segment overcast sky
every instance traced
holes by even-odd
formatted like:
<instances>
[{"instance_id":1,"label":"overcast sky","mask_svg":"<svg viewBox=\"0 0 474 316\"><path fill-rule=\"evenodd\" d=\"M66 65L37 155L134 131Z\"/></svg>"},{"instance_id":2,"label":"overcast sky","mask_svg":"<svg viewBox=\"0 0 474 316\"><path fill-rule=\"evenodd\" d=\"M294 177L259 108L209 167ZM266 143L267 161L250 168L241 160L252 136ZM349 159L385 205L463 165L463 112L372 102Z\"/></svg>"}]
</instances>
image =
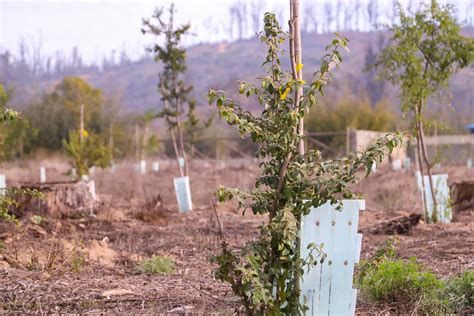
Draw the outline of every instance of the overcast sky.
<instances>
[{"instance_id":1,"label":"overcast sky","mask_svg":"<svg viewBox=\"0 0 474 316\"><path fill-rule=\"evenodd\" d=\"M19 40L23 38L28 43L41 41L44 52L51 55L57 50L68 51L77 45L85 58L98 60L105 54L109 54L112 49L120 51L124 48L132 55L142 54L147 42L146 37L141 34L141 18L150 16L156 7L167 6L172 2L164 0L140 0L134 1L110 0L0 0L0 47L17 53ZM200 35L187 38L188 43L194 43L204 39L215 39L209 28L210 24L218 24L228 13L228 5L234 1L228 0L174 0L177 13L176 18L177 22L191 22L193 32ZM278 5L286 4L286 0L266 1Z\"/></svg>"},{"instance_id":2,"label":"overcast sky","mask_svg":"<svg viewBox=\"0 0 474 316\"><path fill-rule=\"evenodd\" d=\"M63 51L68 55L73 47L77 46L86 61L100 60L105 54L109 55L112 50L120 51L124 49L133 57L143 56L144 48L149 40L141 34L141 18L151 16L155 7L168 6L170 1L164 0L14 0L0 0L0 51L7 49L17 55L19 42L22 38L30 48L33 43L41 44L43 54L54 55L56 51ZM229 6L236 0L173 0L177 10L176 21L181 22L192 22L192 31L198 35L187 38L187 45L201 41L226 39L227 34L223 32L217 34L213 30L218 25L222 26L229 12ZM249 2L261 1L265 3L265 10L275 10L287 13L288 0L242 0ZM378 0L383 5L392 0ZM474 0L455 0L467 3ZM319 2L336 0L317 0ZM348 2L355 0L342 0Z\"/></svg>"}]
</instances>

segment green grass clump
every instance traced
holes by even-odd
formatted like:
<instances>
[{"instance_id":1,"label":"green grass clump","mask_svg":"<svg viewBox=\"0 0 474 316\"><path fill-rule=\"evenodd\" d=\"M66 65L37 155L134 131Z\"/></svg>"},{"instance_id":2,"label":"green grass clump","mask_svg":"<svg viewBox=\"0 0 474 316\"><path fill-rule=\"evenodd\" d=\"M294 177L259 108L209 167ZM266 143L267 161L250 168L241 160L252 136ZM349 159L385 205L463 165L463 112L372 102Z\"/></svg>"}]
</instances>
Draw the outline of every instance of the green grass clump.
<instances>
[{"instance_id":1,"label":"green grass clump","mask_svg":"<svg viewBox=\"0 0 474 316\"><path fill-rule=\"evenodd\" d=\"M438 279L433 273L422 271L422 267L413 258L408 261L398 260L388 261L383 261L366 269L364 274L360 281L361 294L366 299L374 303L382 303L386 305L398 305L412 312L433 313L442 309L444 305L440 295L444 288L444 284L442 280Z\"/></svg>"},{"instance_id":2,"label":"green grass clump","mask_svg":"<svg viewBox=\"0 0 474 316\"><path fill-rule=\"evenodd\" d=\"M155 255L150 258L144 260L137 265L136 270L139 272L147 274L151 274L164 275L173 273L175 270L175 262L171 259L167 257Z\"/></svg>"},{"instance_id":3,"label":"green grass clump","mask_svg":"<svg viewBox=\"0 0 474 316\"><path fill-rule=\"evenodd\" d=\"M448 303L448 310L450 313L463 314L474 314L474 270L470 270L465 272L458 277L453 278L449 279L446 283L446 288L444 294L445 299Z\"/></svg>"},{"instance_id":4,"label":"green grass clump","mask_svg":"<svg viewBox=\"0 0 474 316\"><path fill-rule=\"evenodd\" d=\"M393 311L399 313L443 314L447 313L474 314L474 270L468 270L459 276L444 280L439 278L431 272L423 270L423 266L416 262L415 258L408 260L398 259L395 249L396 239L391 238L379 248L369 260L361 262L355 282L360 290L361 294L361 299L367 303L389 307Z\"/></svg>"}]
</instances>

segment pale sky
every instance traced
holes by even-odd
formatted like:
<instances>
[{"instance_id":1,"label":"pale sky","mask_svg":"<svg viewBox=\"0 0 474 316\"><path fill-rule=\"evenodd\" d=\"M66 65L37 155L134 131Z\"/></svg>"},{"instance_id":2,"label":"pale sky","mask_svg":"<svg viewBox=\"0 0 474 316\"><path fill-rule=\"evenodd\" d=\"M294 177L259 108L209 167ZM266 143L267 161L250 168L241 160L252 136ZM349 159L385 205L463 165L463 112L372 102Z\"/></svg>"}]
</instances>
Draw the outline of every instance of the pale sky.
<instances>
[{"instance_id":1,"label":"pale sky","mask_svg":"<svg viewBox=\"0 0 474 316\"><path fill-rule=\"evenodd\" d=\"M163 6L167 7L171 2L167 0L140 0L134 1L124 0L0 0L0 49L7 49L17 54L19 40L23 37L27 44L41 42L43 51L50 55L54 54L58 50L69 52L74 46L78 46L82 54L88 59L100 60L104 54L109 54L112 49L120 51L124 48L133 56L142 55L148 39L140 33L142 18L151 16L155 8ZM176 11L176 21L182 23L191 22L192 27L191 31L200 35L187 37L188 44L195 43L205 39L217 40L217 36L213 34L209 25L216 25L228 15L228 7L234 0L174 0ZM286 4L285 0L271 1L272 5Z\"/></svg>"},{"instance_id":2,"label":"pale sky","mask_svg":"<svg viewBox=\"0 0 474 316\"><path fill-rule=\"evenodd\" d=\"M133 58L143 55L145 45L151 41L141 34L141 18L150 17L156 7L169 6L171 0L17 0L0 0L0 52L7 49L15 55L18 54L19 41L23 38L28 46L41 44L43 54L53 56L57 50L69 55L72 47L77 46L86 62L91 60L100 61L104 55L109 55L112 50L119 52L124 49ZM236 0L173 0L177 11L176 20L181 23L190 22L192 26L191 31L198 35L188 37L185 42L188 45L202 41L214 41L226 39L227 34L222 31L218 34L213 30L218 25L222 26L228 16L229 6ZM240 0L249 3L263 2L266 10L281 11L284 15L288 15L288 0ZM466 5L474 0L452 0L461 4L460 11L465 10ZM379 0L382 7L392 0ZM336 0L312 0L317 2L332 1ZM343 2L350 2L355 0L343 0ZM308 1L302 0L303 5ZM303 9L302 15L306 14ZM405 2L410 0L401 0Z\"/></svg>"}]
</instances>

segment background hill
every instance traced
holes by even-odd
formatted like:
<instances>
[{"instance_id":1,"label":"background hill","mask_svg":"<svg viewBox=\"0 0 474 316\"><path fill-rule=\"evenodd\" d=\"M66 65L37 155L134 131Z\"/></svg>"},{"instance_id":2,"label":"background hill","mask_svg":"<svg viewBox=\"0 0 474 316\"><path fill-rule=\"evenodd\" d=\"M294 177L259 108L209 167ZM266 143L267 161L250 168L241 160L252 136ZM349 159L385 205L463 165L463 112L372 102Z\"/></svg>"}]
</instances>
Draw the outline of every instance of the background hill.
<instances>
[{"instance_id":1,"label":"background hill","mask_svg":"<svg viewBox=\"0 0 474 316\"><path fill-rule=\"evenodd\" d=\"M209 44L199 44L188 48L188 72L186 80L195 87L195 96L198 100L199 105L207 105L206 95L209 88L222 89L237 92L237 80L252 81L262 74L261 63L264 55L263 44L256 38L239 40L231 43ZM150 56L137 61L129 61L108 67L102 70L97 67L84 67L69 71L65 75L78 75L104 91L106 95L119 102L127 111L141 113L147 110L161 108L161 103L156 87L160 66ZM382 32L346 32L342 34L350 39L350 52L345 54L345 59L340 69L336 71L334 84L328 89L328 98L336 99L347 95L368 96L373 104L384 98L389 98L394 109L398 110L397 92L390 84L377 82L375 72L364 69L373 62L377 54L388 42L389 34ZM439 101L433 101L433 113L443 111L458 127L472 119L474 115L474 68L469 68L454 76L451 86L452 104L457 112L452 112L447 106L439 106ZM334 34L305 33L303 37L303 49L304 77L308 79L319 66L319 61L324 52L324 48L333 38ZM51 89L65 74L41 79L39 83L33 85L29 82L16 81L9 84L18 92L14 94L13 103L20 107L25 97L46 89ZM474 28L467 28L463 30L466 36L474 37ZM286 58L282 58L287 68ZM202 107L200 112L207 111Z\"/></svg>"}]
</instances>

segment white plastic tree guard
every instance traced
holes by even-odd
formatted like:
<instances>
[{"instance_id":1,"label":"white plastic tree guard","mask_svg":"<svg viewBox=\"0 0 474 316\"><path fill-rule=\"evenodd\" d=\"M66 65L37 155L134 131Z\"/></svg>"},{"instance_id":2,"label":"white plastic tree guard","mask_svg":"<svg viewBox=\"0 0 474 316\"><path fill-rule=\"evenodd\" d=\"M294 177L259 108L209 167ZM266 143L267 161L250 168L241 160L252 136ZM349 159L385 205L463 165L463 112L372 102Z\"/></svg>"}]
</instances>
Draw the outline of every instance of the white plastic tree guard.
<instances>
[{"instance_id":1,"label":"white plastic tree guard","mask_svg":"<svg viewBox=\"0 0 474 316\"><path fill-rule=\"evenodd\" d=\"M402 163L400 159L396 159L392 161L392 170L397 171L401 170L402 168Z\"/></svg>"},{"instance_id":2,"label":"white plastic tree guard","mask_svg":"<svg viewBox=\"0 0 474 316\"><path fill-rule=\"evenodd\" d=\"M305 315L355 315L357 290L352 288L353 283L354 267L359 261L361 249L362 235L357 233L358 227L359 211L365 209L365 200L342 200L343 206L341 211L336 210L337 205L331 205L329 202L317 208L313 208L308 215L304 216L302 220L301 237L301 258L305 259L309 256L308 244L313 243L319 245L323 244L322 250L327 256L324 263L316 265L305 271L301 285L301 301L306 303L309 309Z\"/></svg>"},{"instance_id":3,"label":"white plastic tree guard","mask_svg":"<svg viewBox=\"0 0 474 316\"><path fill-rule=\"evenodd\" d=\"M140 162L139 169L141 174L146 174L146 162L145 160L141 160Z\"/></svg>"},{"instance_id":4,"label":"white plastic tree guard","mask_svg":"<svg viewBox=\"0 0 474 316\"><path fill-rule=\"evenodd\" d=\"M178 160L179 165L182 169L185 165L185 161L183 157L179 157Z\"/></svg>"},{"instance_id":5,"label":"white plastic tree guard","mask_svg":"<svg viewBox=\"0 0 474 316\"><path fill-rule=\"evenodd\" d=\"M160 168L159 162L153 162L152 165L152 171L155 172L155 173L159 171L159 166Z\"/></svg>"},{"instance_id":6,"label":"white plastic tree guard","mask_svg":"<svg viewBox=\"0 0 474 316\"><path fill-rule=\"evenodd\" d=\"M5 195L6 183L6 178L4 174L0 174L0 195Z\"/></svg>"},{"instance_id":7,"label":"white plastic tree guard","mask_svg":"<svg viewBox=\"0 0 474 316\"><path fill-rule=\"evenodd\" d=\"M371 172L374 173L377 171L377 165L376 161L373 161L373 163L371 167Z\"/></svg>"},{"instance_id":8,"label":"white plastic tree guard","mask_svg":"<svg viewBox=\"0 0 474 316\"><path fill-rule=\"evenodd\" d=\"M404 157L403 164L403 168L406 170L410 170L411 166L411 159L410 157L406 157L405 159Z\"/></svg>"},{"instance_id":9,"label":"white plastic tree guard","mask_svg":"<svg viewBox=\"0 0 474 316\"><path fill-rule=\"evenodd\" d=\"M94 180L89 180L87 184L88 184L88 188L93 200L95 201L99 200L98 199L96 192L96 188Z\"/></svg>"},{"instance_id":10,"label":"white plastic tree guard","mask_svg":"<svg viewBox=\"0 0 474 316\"><path fill-rule=\"evenodd\" d=\"M40 167L40 183L45 183L46 181L46 171L45 167Z\"/></svg>"},{"instance_id":11,"label":"white plastic tree guard","mask_svg":"<svg viewBox=\"0 0 474 316\"><path fill-rule=\"evenodd\" d=\"M192 210L192 206L191 191L189 181L189 177L185 176L185 177L174 178L174 185L176 193L177 200L180 211L181 212L187 212Z\"/></svg>"},{"instance_id":12,"label":"white plastic tree guard","mask_svg":"<svg viewBox=\"0 0 474 316\"><path fill-rule=\"evenodd\" d=\"M470 157L469 159L467 159L466 165L467 169L471 169L473 165L473 161Z\"/></svg>"},{"instance_id":13,"label":"white plastic tree guard","mask_svg":"<svg viewBox=\"0 0 474 316\"><path fill-rule=\"evenodd\" d=\"M440 174L438 175L433 175L432 178L435 192L435 196L437 203L437 217L439 222L446 223L450 223L452 219L452 207L450 203L450 196L448 182L448 174ZM428 176L424 176L424 183L426 200L427 216L431 218L433 211L433 197L431 193L429 178ZM415 175L417 179L417 183L420 193L422 190L421 175L419 171L415 171Z\"/></svg>"}]
</instances>

